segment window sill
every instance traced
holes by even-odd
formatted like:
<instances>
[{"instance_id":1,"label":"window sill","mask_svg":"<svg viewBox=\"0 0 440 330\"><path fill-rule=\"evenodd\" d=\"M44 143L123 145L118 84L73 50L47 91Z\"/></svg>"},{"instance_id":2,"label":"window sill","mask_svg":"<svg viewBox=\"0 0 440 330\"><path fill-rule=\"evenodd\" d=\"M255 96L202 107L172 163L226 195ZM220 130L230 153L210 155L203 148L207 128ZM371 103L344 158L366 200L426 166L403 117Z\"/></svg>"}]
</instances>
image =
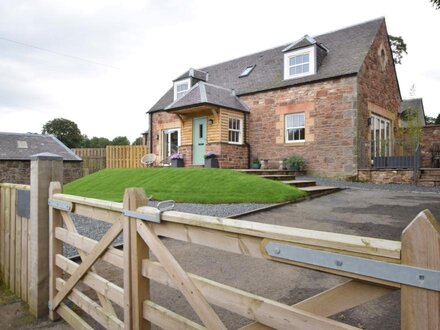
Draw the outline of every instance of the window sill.
<instances>
[{"instance_id":1,"label":"window sill","mask_svg":"<svg viewBox=\"0 0 440 330\"><path fill-rule=\"evenodd\" d=\"M243 143L239 142L229 142L229 141L226 143L233 145L243 145Z\"/></svg>"},{"instance_id":2,"label":"window sill","mask_svg":"<svg viewBox=\"0 0 440 330\"><path fill-rule=\"evenodd\" d=\"M296 142L283 142L284 146L293 147L300 146L304 146L308 143L305 141L300 141Z\"/></svg>"}]
</instances>

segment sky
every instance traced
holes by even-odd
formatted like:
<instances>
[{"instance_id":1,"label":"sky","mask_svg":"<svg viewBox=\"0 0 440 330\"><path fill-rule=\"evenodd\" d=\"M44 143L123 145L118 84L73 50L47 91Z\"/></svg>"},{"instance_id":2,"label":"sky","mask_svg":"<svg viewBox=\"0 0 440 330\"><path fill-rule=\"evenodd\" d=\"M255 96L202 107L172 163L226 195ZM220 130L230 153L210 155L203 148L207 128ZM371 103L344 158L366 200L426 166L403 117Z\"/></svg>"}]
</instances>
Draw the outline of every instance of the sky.
<instances>
[{"instance_id":1,"label":"sky","mask_svg":"<svg viewBox=\"0 0 440 330\"><path fill-rule=\"evenodd\" d=\"M55 118L65 118L76 122L83 135L111 138L125 135L132 141L148 128L147 111L172 85L172 80L190 68L199 68L295 41L306 34L313 36L385 16L389 34L403 37L408 47L408 53L396 68L403 98L422 97L426 115L435 117L440 111L440 69L438 33L440 29L440 10L435 10L429 0L331 1L325 0L303 1L191 0L143 0L74 0L1 0L0 5L0 132L41 132L43 124Z\"/></svg>"}]
</instances>

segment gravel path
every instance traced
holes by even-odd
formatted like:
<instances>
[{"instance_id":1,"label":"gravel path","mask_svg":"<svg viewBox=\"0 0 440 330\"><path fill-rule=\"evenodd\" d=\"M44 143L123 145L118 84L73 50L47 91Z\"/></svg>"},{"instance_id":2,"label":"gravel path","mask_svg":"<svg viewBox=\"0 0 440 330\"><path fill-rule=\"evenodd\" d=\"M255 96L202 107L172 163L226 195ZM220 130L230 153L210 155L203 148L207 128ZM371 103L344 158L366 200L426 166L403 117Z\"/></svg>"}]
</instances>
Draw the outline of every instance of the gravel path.
<instances>
[{"instance_id":1,"label":"gravel path","mask_svg":"<svg viewBox=\"0 0 440 330\"><path fill-rule=\"evenodd\" d=\"M404 184L379 184L369 183L355 182L325 178L305 176L297 177L298 180L312 180L316 181L318 185L333 186L343 188L354 188L372 190L402 191L405 192L440 192L440 187L419 187L414 185Z\"/></svg>"}]
</instances>

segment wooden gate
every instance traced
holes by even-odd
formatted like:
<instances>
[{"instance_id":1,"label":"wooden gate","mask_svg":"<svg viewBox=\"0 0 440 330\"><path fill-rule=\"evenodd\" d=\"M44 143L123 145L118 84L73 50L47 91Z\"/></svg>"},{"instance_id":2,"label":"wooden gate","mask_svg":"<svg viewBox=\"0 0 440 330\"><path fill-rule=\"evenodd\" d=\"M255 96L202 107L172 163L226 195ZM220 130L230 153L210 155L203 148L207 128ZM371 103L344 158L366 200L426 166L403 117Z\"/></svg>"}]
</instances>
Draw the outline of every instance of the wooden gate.
<instances>
[{"instance_id":1,"label":"wooden gate","mask_svg":"<svg viewBox=\"0 0 440 330\"><path fill-rule=\"evenodd\" d=\"M162 212L155 208L146 206L147 200L142 189L131 188L126 191L123 204L66 195L62 194L60 185L53 183L51 187L51 243L50 318L55 319L58 314L76 329L91 329L85 318L91 317L107 329L146 329L153 323L165 329L227 329L210 304L216 305L247 318L254 322L241 329L357 329L327 317L400 289L402 294L402 329L440 329L440 288L426 288L422 282L430 282L430 270L440 271L440 227L429 211L422 212L402 233L402 242L315 231L170 211ZM347 277L349 281L290 306L195 275L185 272L158 236L166 237L226 251L322 271ZM203 325L198 324L151 301L149 293L150 280L178 289L197 314ZM112 225L99 242L78 234L70 217L72 213L103 220ZM336 265L321 265L314 260L296 261L282 251L296 248L315 253L326 253L337 256ZM92 267L99 258L124 271L123 288L107 280ZM419 284L400 279L397 273L390 278L385 270L391 267L408 266L418 267L428 275L418 276ZM344 258L351 258L366 265L373 263L386 275L372 276L370 267L360 267L360 271L346 271ZM81 253L82 263L78 264L62 256L61 248L62 242L76 247ZM89 298L76 287L80 282L98 292L99 302ZM111 242L123 231L124 252L111 247ZM82 309L83 313L79 315L65 302L66 298ZM124 313L118 317L113 304L120 306ZM270 253L272 246L281 246L281 250ZM149 255L150 251L157 258L154 262ZM63 280L63 272L71 276Z\"/></svg>"}]
</instances>

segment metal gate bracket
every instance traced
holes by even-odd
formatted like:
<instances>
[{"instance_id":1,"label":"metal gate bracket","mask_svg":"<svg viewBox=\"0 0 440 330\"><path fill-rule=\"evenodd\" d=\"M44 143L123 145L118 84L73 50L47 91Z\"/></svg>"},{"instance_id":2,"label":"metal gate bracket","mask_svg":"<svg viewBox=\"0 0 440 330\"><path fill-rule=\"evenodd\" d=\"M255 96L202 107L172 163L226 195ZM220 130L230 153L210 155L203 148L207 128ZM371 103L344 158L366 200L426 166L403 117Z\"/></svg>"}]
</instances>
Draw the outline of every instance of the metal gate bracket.
<instances>
[{"instance_id":1,"label":"metal gate bracket","mask_svg":"<svg viewBox=\"0 0 440 330\"><path fill-rule=\"evenodd\" d=\"M311 249L273 242L269 242L265 248L269 256L276 258L322 267L375 278L402 284L436 291L440 291L440 271L385 262L324 251Z\"/></svg>"},{"instance_id":2,"label":"metal gate bracket","mask_svg":"<svg viewBox=\"0 0 440 330\"><path fill-rule=\"evenodd\" d=\"M73 204L70 202L61 201L52 199L49 199L48 204L50 206L56 209L64 211L71 212L73 209Z\"/></svg>"},{"instance_id":3,"label":"metal gate bracket","mask_svg":"<svg viewBox=\"0 0 440 330\"><path fill-rule=\"evenodd\" d=\"M153 210L156 211L152 214L141 213L141 212L127 210L123 210L123 215L127 217L135 218L146 221L151 222L160 223L161 221L161 213L165 211L171 210L175 207L175 202L171 200L169 200L158 203L156 209Z\"/></svg>"}]
</instances>

